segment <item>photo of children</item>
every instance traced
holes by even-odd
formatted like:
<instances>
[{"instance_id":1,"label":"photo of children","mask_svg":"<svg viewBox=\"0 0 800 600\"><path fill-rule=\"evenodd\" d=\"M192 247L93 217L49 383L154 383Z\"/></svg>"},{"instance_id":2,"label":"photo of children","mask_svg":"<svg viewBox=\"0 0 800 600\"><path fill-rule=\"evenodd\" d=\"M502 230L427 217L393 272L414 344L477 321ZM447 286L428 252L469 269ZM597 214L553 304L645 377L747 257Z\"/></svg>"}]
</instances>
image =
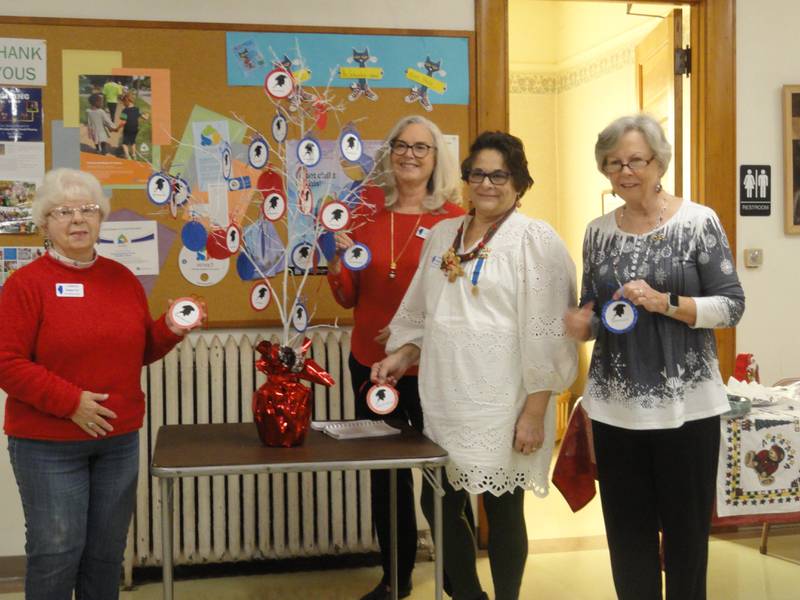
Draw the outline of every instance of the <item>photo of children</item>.
<instances>
[{"instance_id":1,"label":"photo of children","mask_svg":"<svg viewBox=\"0 0 800 600\"><path fill-rule=\"evenodd\" d=\"M31 214L31 205L35 191L35 184L31 182L0 180L0 234L31 234L36 232L36 228L33 222Z\"/></svg>"},{"instance_id":2,"label":"photo of children","mask_svg":"<svg viewBox=\"0 0 800 600\"><path fill-rule=\"evenodd\" d=\"M81 168L95 175L104 186L125 185L144 185L152 171L152 88L150 75L79 75L80 157Z\"/></svg>"},{"instance_id":3,"label":"photo of children","mask_svg":"<svg viewBox=\"0 0 800 600\"><path fill-rule=\"evenodd\" d=\"M135 160L147 162L151 161L151 128L149 122L151 107L151 86L149 77L141 76L79 75L79 81L81 132L81 151L97 154L108 155L126 160Z\"/></svg>"}]
</instances>

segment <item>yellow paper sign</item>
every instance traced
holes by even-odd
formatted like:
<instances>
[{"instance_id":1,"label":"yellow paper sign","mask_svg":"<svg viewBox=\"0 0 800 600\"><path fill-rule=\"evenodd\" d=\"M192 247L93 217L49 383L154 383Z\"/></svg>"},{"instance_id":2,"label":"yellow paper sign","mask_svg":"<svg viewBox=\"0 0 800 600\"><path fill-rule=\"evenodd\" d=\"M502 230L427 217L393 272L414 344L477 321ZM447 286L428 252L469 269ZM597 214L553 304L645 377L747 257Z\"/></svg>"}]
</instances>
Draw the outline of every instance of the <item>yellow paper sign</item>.
<instances>
[{"instance_id":1,"label":"yellow paper sign","mask_svg":"<svg viewBox=\"0 0 800 600\"><path fill-rule=\"evenodd\" d=\"M445 83L440 80L434 78L410 68L406 70L406 78L414 82L422 85L440 94L445 92L447 87Z\"/></svg>"},{"instance_id":2,"label":"yellow paper sign","mask_svg":"<svg viewBox=\"0 0 800 600\"><path fill-rule=\"evenodd\" d=\"M296 71L292 71L292 75L297 82L303 82L309 80L311 77L311 70L304 68Z\"/></svg>"},{"instance_id":3,"label":"yellow paper sign","mask_svg":"<svg viewBox=\"0 0 800 600\"><path fill-rule=\"evenodd\" d=\"M383 79L383 69L378 67L340 67L339 72L339 77L343 79Z\"/></svg>"}]
</instances>

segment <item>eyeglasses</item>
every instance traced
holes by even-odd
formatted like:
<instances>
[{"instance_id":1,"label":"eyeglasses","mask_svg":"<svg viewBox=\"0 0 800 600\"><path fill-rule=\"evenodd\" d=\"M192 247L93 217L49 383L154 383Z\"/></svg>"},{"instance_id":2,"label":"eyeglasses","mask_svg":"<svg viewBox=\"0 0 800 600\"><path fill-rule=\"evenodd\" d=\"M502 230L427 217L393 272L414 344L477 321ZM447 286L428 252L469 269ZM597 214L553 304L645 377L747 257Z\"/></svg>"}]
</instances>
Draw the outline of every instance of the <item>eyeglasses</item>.
<instances>
[{"instance_id":1,"label":"eyeglasses","mask_svg":"<svg viewBox=\"0 0 800 600\"><path fill-rule=\"evenodd\" d=\"M409 148L411 149L412 153L415 158L424 158L434 146L421 142L410 144L401 140L393 140L390 144L391 152L396 155L401 156L406 154Z\"/></svg>"},{"instance_id":2,"label":"eyeglasses","mask_svg":"<svg viewBox=\"0 0 800 600\"><path fill-rule=\"evenodd\" d=\"M466 180L470 183L478 185L482 184L487 177L492 184L498 186L506 184L510 180L511 173L501 170L497 170L490 173L487 173L479 169L468 171L466 178Z\"/></svg>"},{"instance_id":3,"label":"eyeglasses","mask_svg":"<svg viewBox=\"0 0 800 600\"><path fill-rule=\"evenodd\" d=\"M75 212L80 213L81 217L85 219L95 218L99 215L101 210L99 205L95 204L88 204L75 207L61 206L53 208L49 213L49 215L59 222L65 222L74 218Z\"/></svg>"},{"instance_id":4,"label":"eyeglasses","mask_svg":"<svg viewBox=\"0 0 800 600\"><path fill-rule=\"evenodd\" d=\"M623 168L627 166L631 171L635 172L643 170L646 167L655 159L655 155L649 159L635 158L626 163L619 161L613 161L605 164L603 168L604 173L611 174L621 172Z\"/></svg>"}]
</instances>

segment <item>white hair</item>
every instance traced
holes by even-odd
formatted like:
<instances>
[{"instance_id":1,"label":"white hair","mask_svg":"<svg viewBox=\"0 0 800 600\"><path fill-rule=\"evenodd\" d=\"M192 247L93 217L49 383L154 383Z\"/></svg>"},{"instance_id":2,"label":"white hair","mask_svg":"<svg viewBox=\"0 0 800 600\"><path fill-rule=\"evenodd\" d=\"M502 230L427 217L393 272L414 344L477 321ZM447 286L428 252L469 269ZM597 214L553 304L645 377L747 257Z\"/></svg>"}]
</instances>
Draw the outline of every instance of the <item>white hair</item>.
<instances>
[{"instance_id":1,"label":"white hair","mask_svg":"<svg viewBox=\"0 0 800 600\"><path fill-rule=\"evenodd\" d=\"M645 113L620 117L607 126L599 135L595 147L595 156L598 169L603 173L607 157L616 147L623 135L630 131L639 131L652 151L655 159L661 168L662 174L666 172L672 157L672 148L659 122L653 117Z\"/></svg>"},{"instance_id":2,"label":"white hair","mask_svg":"<svg viewBox=\"0 0 800 600\"><path fill-rule=\"evenodd\" d=\"M47 216L52 209L66 202L77 200L84 200L88 203L93 203L100 206L102 220L106 218L110 211L110 201L103 193L101 185L95 176L83 171L67 168L58 168L50 171L45 175L42 183L37 190L32 205L32 217L35 224L40 228L45 226Z\"/></svg>"}]
</instances>

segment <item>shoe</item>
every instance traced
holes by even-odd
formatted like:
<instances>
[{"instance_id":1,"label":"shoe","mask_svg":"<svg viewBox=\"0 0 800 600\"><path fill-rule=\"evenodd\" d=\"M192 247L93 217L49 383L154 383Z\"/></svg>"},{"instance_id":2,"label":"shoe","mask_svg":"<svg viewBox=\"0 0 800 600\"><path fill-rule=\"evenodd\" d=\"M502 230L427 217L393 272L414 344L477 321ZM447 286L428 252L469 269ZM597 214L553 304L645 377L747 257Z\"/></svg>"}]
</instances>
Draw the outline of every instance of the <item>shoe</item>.
<instances>
[{"instance_id":1,"label":"shoe","mask_svg":"<svg viewBox=\"0 0 800 600\"><path fill-rule=\"evenodd\" d=\"M389 600L392 598L391 593L391 588L382 582L380 582L372 591L361 597L361 600ZM398 587L398 598L402 599L411 595L412 586L410 584L406 587Z\"/></svg>"}]
</instances>

